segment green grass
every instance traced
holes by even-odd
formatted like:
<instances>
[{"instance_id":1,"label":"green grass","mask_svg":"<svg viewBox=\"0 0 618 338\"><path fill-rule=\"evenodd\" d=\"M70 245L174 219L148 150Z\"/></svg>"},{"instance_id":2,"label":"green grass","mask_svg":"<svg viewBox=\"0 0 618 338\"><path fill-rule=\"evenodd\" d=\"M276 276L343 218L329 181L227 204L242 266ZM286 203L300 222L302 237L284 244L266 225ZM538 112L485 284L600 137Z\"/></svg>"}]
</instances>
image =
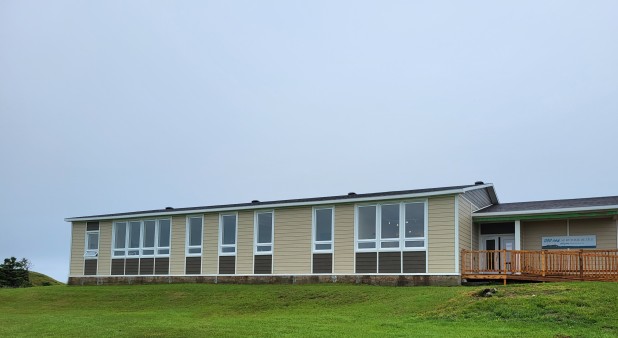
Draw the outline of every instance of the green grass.
<instances>
[{"instance_id":1,"label":"green grass","mask_svg":"<svg viewBox=\"0 0 618 338\"><path fill-rule=\"evenodd\" d=\"M491 298L480 298L473 295L484 287L382 287L359 285L324 284L316 285L224 285L190 284L80 287L56 286L42 288L0 289L0 337L29 336L153 336L157 337L214 336L307 336L311 337L334 336L363 337L367 336L432 337L618 337L618 283L590 283L527 284L499 286L497 295Z\"/></svg>"},{"instance_id":2,"label":"green grass","mask_svg":"<svg viewBox=\"0 0 618 338\"><path fill-rule=\"evenodd\" d=\"M62 285L64 284L44 274L32 271L29 271L29 279L33 287L34 286L45 286Z\"/></svg>"}]
</instances>

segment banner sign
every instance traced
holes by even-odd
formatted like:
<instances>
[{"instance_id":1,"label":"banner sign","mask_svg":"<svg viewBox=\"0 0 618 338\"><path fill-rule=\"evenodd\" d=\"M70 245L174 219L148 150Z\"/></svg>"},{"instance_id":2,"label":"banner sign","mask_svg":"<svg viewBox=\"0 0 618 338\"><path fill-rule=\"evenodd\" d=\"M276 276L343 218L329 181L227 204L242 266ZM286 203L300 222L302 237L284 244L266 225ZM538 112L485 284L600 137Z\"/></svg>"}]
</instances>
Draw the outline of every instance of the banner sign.
<instances>
[{"instance_id":1,"label":"banner sign","mask_svg":"<svg viewBox=\"0 0 618 338\"><path fill-rule=\"evenodd\" d=\"M575 249L592 248L596 248L596 235L587 235L583 236L562 236L542 237L542 249Z\"/></svg>"}]
</instances>

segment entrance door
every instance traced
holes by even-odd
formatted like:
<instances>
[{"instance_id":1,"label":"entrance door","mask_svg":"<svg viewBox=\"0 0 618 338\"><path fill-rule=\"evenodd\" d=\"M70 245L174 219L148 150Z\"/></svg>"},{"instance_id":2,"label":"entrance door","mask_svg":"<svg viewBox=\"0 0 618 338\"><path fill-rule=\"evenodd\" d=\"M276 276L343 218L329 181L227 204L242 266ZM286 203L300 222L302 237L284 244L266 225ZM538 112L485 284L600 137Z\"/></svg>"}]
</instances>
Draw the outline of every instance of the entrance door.
<instances>
[{"instance_id":1,"label":"entrance door","mask_svg":"<svg viewBox=\"0 0 618 338\"><path fill-rule=\"evenodd\" d=\"M503 253L496 250L514 250L515 238L514 234L503 234L499 235L485 235L481 236L481 240L482 250L493 251L485 253L485 267L487 271L491 272L493 271L498 272L503 269L502 260L505 259L507 271L511 271L511 253L507 252L506 257L502 257Z\"/></svg>"},{"instance_id":2,"label":"entrance door","mask_svg":"<svg viewBox=\"0 0 618 338\"><path fill-rule=\"evenodd\" d=\"M499 266L499 257L497 252L491 252L498 249L499 245L499 236L483 236L482 244L483 246L483 250L486 250L490 252L485 253L485 269L488 271L495 271Z\"/></svg>"}]
</instances>

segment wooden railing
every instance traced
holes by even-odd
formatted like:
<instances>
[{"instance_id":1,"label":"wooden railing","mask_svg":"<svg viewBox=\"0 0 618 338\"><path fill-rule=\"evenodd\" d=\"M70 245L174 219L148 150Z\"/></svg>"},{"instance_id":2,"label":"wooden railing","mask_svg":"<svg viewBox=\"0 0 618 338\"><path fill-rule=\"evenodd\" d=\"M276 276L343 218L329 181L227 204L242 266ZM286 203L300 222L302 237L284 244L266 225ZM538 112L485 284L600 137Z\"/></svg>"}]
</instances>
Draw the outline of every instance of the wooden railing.
<instances>
[{"instance_id":1,"label":"wooden railing","mask_svg":"<svg viewBox=\"0 0 618 338\"><path fill-rule=\"evenodd\" d=\"M477 250L473 251L467 250L462 250L461 259L461 273L463 278L478 277L476 278L533 279L543 280L560 279L587 280L605 280L618 281L618 250Z\"/></svg>"}]
</instances>

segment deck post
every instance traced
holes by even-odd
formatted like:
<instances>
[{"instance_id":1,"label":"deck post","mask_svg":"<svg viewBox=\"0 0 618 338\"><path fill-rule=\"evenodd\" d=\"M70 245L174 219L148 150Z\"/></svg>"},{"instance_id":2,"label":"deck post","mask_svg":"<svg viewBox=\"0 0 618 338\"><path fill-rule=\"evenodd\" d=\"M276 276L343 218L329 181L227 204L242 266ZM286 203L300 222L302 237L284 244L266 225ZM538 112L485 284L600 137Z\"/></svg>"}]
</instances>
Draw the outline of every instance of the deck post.
<instances>
[{"instance_id":1,"label":"deck post","mask_svg":"<svg viewBox=\"0 0 618 338\"><path fill-rule=\"evenodd\" d=\"M544 278L546 274L546 253L544 249L542 252L541 250L541 273Z\"/></svg>"},{"instance_id":2,"label":"deck post","mask_svg":"<svg viewBox=\"0 0 618 338\"><path fill-rule=\"evenodd\" d=\"M580 249L578 252L579 266L579 271L580 279L584 280L583 279L583 258L582 256L583 250Z\"/></svg>"},{"instance_id":3,"label":"deck post","mask_svg":"<svg viewBox=\"0 0 618 338\"><path fill-rule=\"evenodd\" d=\"M502 250L503 258L502 256L502 260L504 279L504 285L508 284L507 283L507 266L506 262L507 258L507 250Z\"/></svg>"}]
</instances>

